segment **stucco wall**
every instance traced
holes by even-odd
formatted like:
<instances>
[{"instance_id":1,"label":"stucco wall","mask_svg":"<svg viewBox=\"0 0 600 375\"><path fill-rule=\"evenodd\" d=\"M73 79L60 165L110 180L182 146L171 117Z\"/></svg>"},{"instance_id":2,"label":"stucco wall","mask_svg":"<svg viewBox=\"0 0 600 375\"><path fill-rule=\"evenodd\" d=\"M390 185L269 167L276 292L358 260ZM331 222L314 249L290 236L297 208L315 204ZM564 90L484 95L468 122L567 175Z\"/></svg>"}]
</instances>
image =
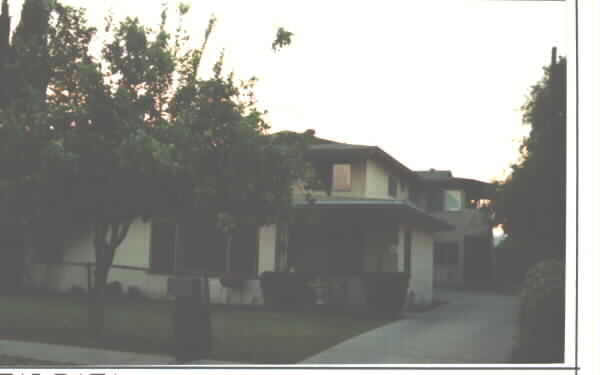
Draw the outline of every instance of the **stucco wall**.
<instances>
[{"instance_id":1,"label":"stucco wall","mask_svg":"<svg viewBox=\"0 0 600 375\"><path fill-rule=\"evenodd\" d=\"M433 268L433 234L412 229L411 259L411 277L409 285L409 292L414 294L414 302L420 304L426 304L432 302L433 290L433 279L434 275ZM404 256L405 249L404 246L404 239L406 235L406 231L411 229L404 226L399 226L399 234L398 232L399 242L397 248L398 253L397 262L397 268L401 271L405 271Z\"/></svg>"},{"instance_id":2,"label":"stucco wall","mask_svg":"<svg viewBox=\"0 0 600 375\"><path fill-rule=\"evenodd\" d=\"M372 160L367 160L366 165L366 187L365 196L369 198L379 198L386 199L390 198L388 194L388 174L386 170L380 165L376 162Z\"/></svg>"},{"instance_id":3,"label":"stucco wall","mask_svg":"<svg viewBox=\"0 0 600 375\"><path fill-rule=\"evenodd\" d=\"M271 225L267 226L264 226L259 229L258 266L258 275L262 274L262 272L267 271L271 271L275 270L276 252L276 225Z\"/></svg>"},{"instance_id":4,"label":"stucco wall","mask_svg":"<svg viewBox=\"0 0 600 375\"><path fill-rule=\"evenodd\" d=\"M367 160L366 165L366 184L365 197L369 198L384 199L409 200L409 183L403 178L396 176L397 185L396 196L390 196L388 191L389 177L392 172L380 163L374 160ZM401 188L404 184L404 190Z\"/></svg>"},{"instance_id":5,"label":"stucco wall","mask_svg":"<svg viewBox=\"0 0 600 375\"><path fill-rule=\"evenodd\" d=\"M413 231L412 236L413 244L410 287L408 288L415 294L415 303L420 304L426 304L431 303L433 296L433 236L429 233L418 231Z\"/></svg>"},{"instance_id":6,"label":"stucco wall","mask_svg":"<svg viewBox=\"0 0 600 375\"><path fill-rule=\"evenodd\" d=\"M471 208L466 208L459 211L444 211L433 213L434 216L449 223L455 227L454 231L439 232L435 234L435 241L454 242L458 243L458 264L449 266L441 265L435 265L435 284L441 286L451 286L458 287L464 285L464 238L468 235L491 235L492 227L487 219L485 211Z\"/></svg>"},{"instance_id":7,"label":"stucco wall","mask_svg":"<svg viewBox=\"0 0 600 375\"><path fill-rule=\"evenodd\" d=\"M32 282L34 286L62 292L69 292L73 287L88 288L88 273L85 266L69 265L33 265ZM116 252L113 264L149 268L150 232L150 223L137 220L131 226L128 235ZM126 292L129 287L139 288L145 296L156 298L167 298L167 283L168 275L157 274L142 270L121 269L112 267L109 273L108 281L119 281ZM215 303L253 304L262 303L262 297L259 280L247 280L242 288L237 290L222 287L218 278L214 277L209 282L211 301ZM260 228L259 236L259 272L274 269L275 259L275 226L269 226ZM94 263L94 253L92 235L89 233L71 242L65 251L64 262L71 262Z\"/></svg>"}]
</instances>

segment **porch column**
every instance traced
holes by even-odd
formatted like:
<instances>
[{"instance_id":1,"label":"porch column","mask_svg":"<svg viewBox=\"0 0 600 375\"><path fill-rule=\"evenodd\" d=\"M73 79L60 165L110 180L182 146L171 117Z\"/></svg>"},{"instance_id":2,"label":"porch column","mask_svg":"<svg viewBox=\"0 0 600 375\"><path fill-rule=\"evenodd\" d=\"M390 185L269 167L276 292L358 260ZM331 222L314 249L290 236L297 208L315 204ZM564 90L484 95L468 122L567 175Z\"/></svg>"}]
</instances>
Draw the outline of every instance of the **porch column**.
<instances>
[{"instance_id":1,"label":"porch column","mask_svg":"<svg viewBox=\"0 0 600 375\"><path fill-rule=\"evenodd\" d=\"M263 226L259 228L259 236L258 259L258 275L265 271L274 271L276 268L276 239L277 227L274 225Z\"/></svg>"}]
</instances>

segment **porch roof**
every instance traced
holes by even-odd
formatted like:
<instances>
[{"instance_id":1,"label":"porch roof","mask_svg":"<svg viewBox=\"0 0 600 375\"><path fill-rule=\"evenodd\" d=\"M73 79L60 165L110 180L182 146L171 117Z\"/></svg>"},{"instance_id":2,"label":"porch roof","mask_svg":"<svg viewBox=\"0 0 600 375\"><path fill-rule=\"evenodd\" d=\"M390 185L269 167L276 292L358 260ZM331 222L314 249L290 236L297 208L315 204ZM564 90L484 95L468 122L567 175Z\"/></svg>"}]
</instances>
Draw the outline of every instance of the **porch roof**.
<instances>
[{"instance_id":1,"label":"porch roof","mask_svg":"<svg viewBox=\"0 0 600 375\"><path fill-rule=\"evenodd\" d=\"M397 219L399 223L409 223L435 232L440 231L449 231L455 229L452 225L441 219L435 217L418 208L411 203L403 200L361 199L320 199L312 201L300 201L294 203L295 208L303 210L334 210L339 212L367 214L367 212L380 214L380 213L391 219Z\"/></svg>"}]
</instances>

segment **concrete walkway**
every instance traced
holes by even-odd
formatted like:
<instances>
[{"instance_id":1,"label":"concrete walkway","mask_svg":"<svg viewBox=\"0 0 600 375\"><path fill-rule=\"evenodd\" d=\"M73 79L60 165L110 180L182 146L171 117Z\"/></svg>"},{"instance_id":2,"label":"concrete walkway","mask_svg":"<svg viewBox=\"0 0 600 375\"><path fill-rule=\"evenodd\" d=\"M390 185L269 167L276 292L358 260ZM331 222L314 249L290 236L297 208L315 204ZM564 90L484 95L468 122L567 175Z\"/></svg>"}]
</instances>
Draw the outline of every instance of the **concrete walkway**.
<instances>
[{"instance_id":1,"label":"concrete walkway","mask_svg":"<svg viewBox=\"0 0 600 375\"><path fill-rule=\"evenodd\" d=\"M302 362L304 364L440 364L460 363L464 364L487 363L508 363L516 332L517 298L512 296L505 296L479 292L463 292L435 290L436 298L449 302L429 312L409 314L404 319L354 337Z\"/></svg>"},{"instance_id":2,"label":"concrete walkway","mask_svg":"<svg viewBox=\"0 0 600 375\"><path fill-rule=\"evenodd\" d=\"M0 340L0 355L24 358L41 361L45 361L75 365L90 365L111 367L115 366L132 365L173 365L177 364L173 357L169 356L115 351L99 349L31 342L8 340ZM184 364L189 365L193 364L200 365L234 365L238 363L230 362L207 360L192 361Z\"/></svg>"}]
</instances>

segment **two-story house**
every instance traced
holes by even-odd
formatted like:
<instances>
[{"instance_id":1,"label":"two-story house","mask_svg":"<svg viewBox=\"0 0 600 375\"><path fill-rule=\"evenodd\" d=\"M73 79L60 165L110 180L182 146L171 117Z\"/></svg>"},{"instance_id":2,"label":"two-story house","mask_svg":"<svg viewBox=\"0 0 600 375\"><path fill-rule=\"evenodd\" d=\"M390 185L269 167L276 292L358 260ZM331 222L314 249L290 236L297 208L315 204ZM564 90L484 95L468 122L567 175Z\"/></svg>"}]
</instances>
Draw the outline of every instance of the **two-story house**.
<instances>
[{"instance_id":1,"label":"two-story house","mask_svg":"<svg viewBox=\"0 0 600 375\"><path fill-rule=\"evenodd\" d=\"M453 177L451 171L440 171L432 169L428 171L418 171L417 174L424 180L425 192L427 199L427 211L434 216L451 224L455 229L436 233L434 245L434 282L436 286L478 286L485 285L493 280L495 269L495 259L493 249L492 218L489 208L489 201L493 198L495 190L492 184L470 179Z\"/></svg>"},{"instance_id":2,"label":"two-story house","mask_svg":"<svg viewBox=\"0 0 600 375\"><path fill-rule=\"evenodd\" d=\"M362 304L365 298L359 275L365 272L406 272L410 274L409 291L415 303L427 303L432 300L434 281L449 278L448 264L438 261L439 255L450 253L437 249L457 240L460 254L468 252L467 230L446 211L437 210L431 202L439 197L436 192L445 191L450 202L455 190L451 182L449 186L409 169L378 147L345 144L316 139L306 155L325 186L319 190L308 190L301 181L294 188L294 217L291 223L264 226L239 228L233 239L231 255L226 259L223 249L223 239L209 223L193 220L184 226L157 220L150 222L134 221L127 237L117 251L108 281L119 281L125 289L135 287L147 296L162 297L167 295L167 278L180 270L201 272L209 276L211 301L218 303L260 304L262 300L259 277L263 271L279 271L302 272L313 275L317 285L325 286L320 297L327 303ZM34 284L57 290L67 291L74 287L86 287L90 278L88 264L94 261L92 234L84 232L66 245L61 265L36 264L32 274ZM231 288L221 285L220 277L227 268L248 277L241 288ZM461 212L469 194L470 190L459 192ZM458 230L464 236L456 240ZM452 190L440 190L448 186ZM462 272L458 267L453 272Z\"/></svg>"}]
</instances>

